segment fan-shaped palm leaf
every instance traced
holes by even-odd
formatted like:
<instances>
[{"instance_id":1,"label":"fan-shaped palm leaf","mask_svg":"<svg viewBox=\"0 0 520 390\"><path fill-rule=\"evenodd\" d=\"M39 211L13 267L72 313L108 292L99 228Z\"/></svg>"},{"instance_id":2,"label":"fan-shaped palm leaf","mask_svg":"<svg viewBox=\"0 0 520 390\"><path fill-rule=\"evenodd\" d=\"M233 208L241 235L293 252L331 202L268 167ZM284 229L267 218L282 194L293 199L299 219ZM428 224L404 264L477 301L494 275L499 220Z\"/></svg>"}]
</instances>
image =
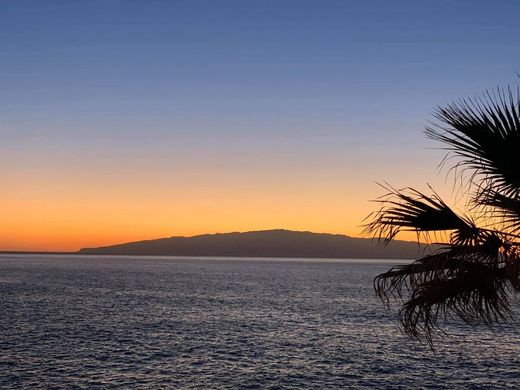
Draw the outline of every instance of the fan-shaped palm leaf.
<instances>
[{"instance_id":1,"label":"fan-shaped palm leaf","mask_svg":"<svg viewBox=\"0 0 520 390\"><path fill-rule=\"evenodd\" d=\"M469 172L469 184L473 195L467 199L472 211L483 210L482 216L487 217L486 228L477 227L473 218L457 215L432 189L433 195L427 195L411 188L399 190L386 186L387 193L377 200L381 208L368 217L372 219L365 227L365 231L387 243L402 231L430 232L445 231L448 239L440 250L408 265L395 267L375 278L374 285L377 294L387 305L392 298L402 303L399 316L405 332L415 338L425 337L432 347L432 334L439 330L440 322L452 317L457 317L470 324L482 323L491 326L506 320L511 313L510 298L511 291L520 291L520 94L507 89L489 93L475 99L470 99L438 109L436 116L442 124L426 129L429 138L442 142L457 160L453 169Z\"/></svg>"},{"instance_id":2,"label":"fan-shaped palm leaf","mask_svg":"<svg viewBox=\"0 0 520 390\"><path fill-rule=\"evenodd\" d=\"M520 96L519 91L515 95L508 87L507 91L499 89L492 93L488 92L480 97L464 100L438 109L435 115L442 124L438 126L427 128L426 133L429 138L442 142L446 145L445 149L450 151L461 160L457 165L470 170L479 178L482 188L492 185L495 191L511 196L518 196L520 192L520 161L518 157L520 152Z\"/></svg>"},{"instance_id":3,"label":"fan-shaped palm leaf","mask_svg":"<svg viewBox=\"0 0 520 390\"><path fill-rule=\"evenodd\" d=\"M518 267L514 270L509 270L507 264L518 264L518 257L516 251L506 252L500 249L507 244L501 240L491 251L485 239L479 245L453 246L432 255L426 256L408 265L397 266L375 278L374 285L378 296L388 304L391 298L398 300L402 305L399 315L404 331L411 336L417 338L424 336L432 346L432 334L439 329L439 321L455 316L470 324L482 323L489 326L504 319L510 315L509 297L510 293L508 283L513 275L518 279ZM492 237L496 240L496 236L488 235L488 239Z\"/></svg>"},{"instance_id":4,"label":"fan-shaped palm leaf","mask_svg":"<svg viewBox=\"0 0 520 390\"><path fill-rule=\"evenodd\" d=\"M371 222L365 225L365 232L384 240L385 244L389 243L398 233L404 230L419 232L427 232L455 230L460 237L473 237L476 233L476 227L469 219L458 215L432 190L433 194L429 196L412 188L398 190L388 186L383 186L388 192L375 201L382 206L379 210L369 216Z\"/></svg>"}]
</instances>

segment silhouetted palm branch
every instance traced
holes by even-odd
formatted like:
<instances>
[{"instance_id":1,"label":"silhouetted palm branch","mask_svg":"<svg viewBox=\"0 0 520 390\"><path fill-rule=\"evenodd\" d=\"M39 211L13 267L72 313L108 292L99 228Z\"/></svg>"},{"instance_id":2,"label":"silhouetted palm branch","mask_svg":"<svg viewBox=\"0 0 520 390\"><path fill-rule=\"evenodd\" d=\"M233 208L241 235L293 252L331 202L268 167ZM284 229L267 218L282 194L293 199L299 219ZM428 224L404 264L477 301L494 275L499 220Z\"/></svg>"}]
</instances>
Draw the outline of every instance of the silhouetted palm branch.
<instances>
[{"instance_id":1,"label":"silhouetted palm branch","mask_svg":"<svg viewBox=\"0 0 520 390\"><path fill-rule=\"evenodd\" d=\"M455 166L469 169L476 179L481 188L493 187L495 191L510 196L518 197L520 190L520 161L518 157L520 150L520 96L518 89L515 95L508 87L507 91L498 89L492 93L488 91L482 96L472 99L462 100L457 104L451 104L444 108L439 108L434 116L443 124L426 129L427 137L444 143L447 149L461 160Z\"/></svg>"},{"instance_id":2,"label":"silhouetted palm branch","mask_svg":"<svg viewBox=\"0 0 520 390\"><path fill-rule=\"evenodd\" d=\"M438 251L415 261L411 264L395 267L375 278L374 285L377 295L388 305L391 299L401 302L399 317L405 332L415 338L424 337L433 348L432 335L439 330L440 323L451 317L457 317L470 324L484 324L490 327L507 320L511 314L510 298L512 291L520 291L520 245L518 233L520 229L520 96L507 89L466 100L439 109L436 114L441 124L426 130L427 137L443 142L456 160L453 169L469 172L469 184L473 194L468 200L473 210L480 208L487 219L485 228L476 226L471 217L458 215L433 190L430 196L409 187L399 191L386 185L387 193L375 201L380 204L380 209L369 216L370 220L364 230L387 244L401 231L414 231L418 233L446 232L447 240Z\"/></svg>"},{"instance_id":3,"label":"silhouetted palm branch","mask_svg":"<svg viewBox=\"0 0 520 390\"><path fill-rule=\"evenodd\" d=\"M399 316L405 332L415 338L425 337L432 346L432 333L439 330L439 320L445 320L453 315L470 324L482 323L489 326L506 319L510 315L509 296L511 287L517 288L518 282L512 283L512 275L518 277L518 269L510 269L508 265L518 264L518 256L516 250L511 250L508 243L499 239L496 234L487 232L479 242L471 245L455 245L447 247L434 254L426 256L408 265L398 266L376 277L374 283L377 295L388 304L392 298L402 303Z\"/></svg>"},{"instance_id":4,"label":"silhouetted palm branch","mask_svg":"<svg viewBox=\"0 0 520 390\"><path fill-rule=\"evenodd\" d=\"M473 200L476 204L487 207L487 215L492 218L493 217L499 218L505 229L511 231L512 234L516 234L520 233L520 197L508 196L490 188L485 190L480 191L479 195Z\"/></svg>"},{"instance_id":5,"label":"silhouetted palm branch","mask_svg":"<svg viewBox=\"0 0 520 390\"><path fill-rule=\"evenodd\" d=\"M473 237L477 232L476 226L467 218L458 215L432 190L433 194L429 196L412 188L398 190L388 186L383 186L388 192L375 201L381 205L380 209L369 216L371 222L365 225L365 232L383 240L387 245L400 231L430 232L455 230L457 235L461 237Z\"/></svg>"}]
</instances>

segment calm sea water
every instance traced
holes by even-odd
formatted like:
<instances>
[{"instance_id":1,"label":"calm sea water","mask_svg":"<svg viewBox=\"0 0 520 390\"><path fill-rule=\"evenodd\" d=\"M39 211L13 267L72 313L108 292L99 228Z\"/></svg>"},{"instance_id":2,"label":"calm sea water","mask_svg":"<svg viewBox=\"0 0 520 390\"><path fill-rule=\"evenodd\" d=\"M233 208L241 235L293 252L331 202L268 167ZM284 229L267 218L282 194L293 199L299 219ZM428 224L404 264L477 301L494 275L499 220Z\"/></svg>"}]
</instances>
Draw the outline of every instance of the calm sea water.
<instances>
[{"instance_id":1,"label":"calm sea water","mask_svg":"<svg viewBox=\"0 0 520 390\"><path fill-rule=\"evenodd\" d=\"M227 389L433 388L520 388L520 328L515 324L493 332L455 324L449 328L450 337L437 343L437 354L401 335L394 317L374 298L372 278L392 265L388 261L345 261L221 259L61 256L14 256L0 255L0 388L123 388L146 389L171 388Z\"/></svg>"}]
</instances>

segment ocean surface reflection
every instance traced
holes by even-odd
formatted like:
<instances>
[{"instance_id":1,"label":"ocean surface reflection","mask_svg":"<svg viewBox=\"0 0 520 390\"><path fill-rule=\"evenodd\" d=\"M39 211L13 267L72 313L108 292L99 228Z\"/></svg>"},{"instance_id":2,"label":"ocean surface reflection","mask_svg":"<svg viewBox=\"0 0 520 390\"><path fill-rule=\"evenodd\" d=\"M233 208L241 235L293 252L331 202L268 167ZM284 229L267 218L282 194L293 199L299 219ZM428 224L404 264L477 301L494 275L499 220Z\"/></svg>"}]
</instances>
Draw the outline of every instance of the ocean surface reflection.
<instances>
[{"instance_id":1,"label":"ocean surface reflection","mask_svg":"<svg viewBox=\"0 0 520 390\"><path fill-rule=\"evenodd\" d=\"M517 323L492 332L483 328L474 329L455 323L449 329L449 338L438 341L436 354L401 335L394 314L388 312L374 296L372 278L390 266L390 261L343 261L176 258L1 255L0 260L0 387L8 389L34 388L202 388L300 389L305 388L520 388L520 336Z\"/></svg>"}]
</instances>

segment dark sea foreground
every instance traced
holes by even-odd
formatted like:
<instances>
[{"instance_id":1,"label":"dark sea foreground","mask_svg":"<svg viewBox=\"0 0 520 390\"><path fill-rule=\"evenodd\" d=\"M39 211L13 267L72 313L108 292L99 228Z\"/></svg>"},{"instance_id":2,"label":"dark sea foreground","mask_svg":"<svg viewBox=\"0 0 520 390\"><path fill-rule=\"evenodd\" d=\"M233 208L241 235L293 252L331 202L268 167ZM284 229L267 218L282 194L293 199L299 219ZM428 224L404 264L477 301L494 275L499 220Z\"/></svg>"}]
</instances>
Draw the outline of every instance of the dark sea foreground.
<instances>
[{"instance_id":1,"label":"dark sea foreground","mask_svg":"<svg viewBox=\"0 0 520 390\"><path fill-rule=\"evenodd\" d=\"M437 342L436 356L426 347L411 341L400 334L394 315L387 312L374 296L372 280L375 275L389 268L393 263L380 261L209 259L150 257L28 256L2 255L0 261L0 389L77 388L122 388L145 389L171 388L228 389L441 388L520 388L520 328L515 324L492 332L482 328L472 329L457 323L449 328L450 337Z\"/></svg>"}]
</instances>

